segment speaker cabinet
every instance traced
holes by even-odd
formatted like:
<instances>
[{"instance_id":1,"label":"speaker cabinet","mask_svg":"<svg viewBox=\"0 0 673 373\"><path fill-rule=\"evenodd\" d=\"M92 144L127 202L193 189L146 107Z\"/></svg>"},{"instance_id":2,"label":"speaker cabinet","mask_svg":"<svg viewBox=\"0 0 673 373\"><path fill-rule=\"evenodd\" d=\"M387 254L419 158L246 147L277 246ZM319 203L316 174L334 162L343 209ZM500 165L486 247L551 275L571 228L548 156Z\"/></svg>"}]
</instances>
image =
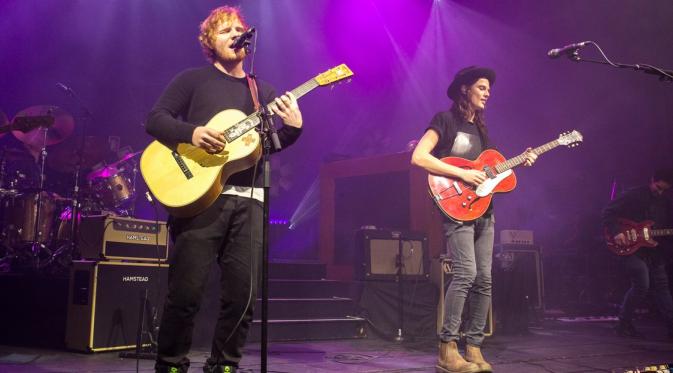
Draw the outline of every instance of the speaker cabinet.
<instances>
[{"instance_id":1,"label":"speaker cabinet","mask_svg":"<svg viewBox=\"0 0 673 373\"><path fill-rule=\"evenodd\" d=\"M540 254L540 247L532 245L522 245L503 244L494 246L493 275L493 300L498 311L496 319L500 330L506 333L519 333L526 332L530 324L538 320L544 312L544 292L543 269Z\"/></svg>"},{"instance_id":2,"label":"speaker cabinet","mask_svg":"<svg viewBox=\"0 0 673 373\"><path fill-rule=\"evenodd\" d=\"M356 233L357 251L355 264L357 277L364 280L395 280L398 270L397 259L401 250L402 275L409 279L427 279L429 275L429 256L427 244L427 237L421 233L413 232L404 232L384 230L366 230L360 230Z\"/></svg>"},{"instance_id":3,"label":"speaker cabinet","mask_svg":"<svg viewBox=\"0 0 673 373\"><path fill-rule=\"evenodd\" d=\"M70 276L66 330L66 348L86 352L93 352L125 349L135 347L141 304L145 309L144 330L148 330L154 309L161 313L167 287L167 275L168 265L135 263L82 261L74 261ZM150 342L148 334L144 332L142 342L145 346Z\"/></svg>"}]
</instances>

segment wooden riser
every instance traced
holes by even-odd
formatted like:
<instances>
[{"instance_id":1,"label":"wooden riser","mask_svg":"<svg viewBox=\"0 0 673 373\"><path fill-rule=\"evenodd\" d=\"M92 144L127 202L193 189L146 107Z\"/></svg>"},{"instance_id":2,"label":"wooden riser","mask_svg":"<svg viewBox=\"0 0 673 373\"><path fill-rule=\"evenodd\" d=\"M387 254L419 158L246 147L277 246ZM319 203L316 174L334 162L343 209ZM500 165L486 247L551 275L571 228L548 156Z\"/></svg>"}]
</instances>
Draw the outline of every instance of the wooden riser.
<instances>
[{"instance_id":1,"label":"wooden riser","mask_svg":"<svg viewBox=\"0 0 673 373\"><path fill-rule=\"evenodd\" d=\"M268 335L270 341L294 341L317 340L348 339L365 338L364 330L365 320L361 318L342 318L340 319L317 319L295 320L270 320L269 324ZM249 334L248 342L260 342L261 326L259 320L255 320Z\"/></svg>"},{"instance_id":2,"label":"wooden riser","mask_svg":"<svg viewBox=\"0 0 673 373\"><path fill-rule=\"evenodd\" d=\"M353 300L349 298L316 298L308 299L287 298L283 299L269 299L269 319L286 319L290 320L295 319L340 318L348 316L353 316L355 313L355 306ZM261 299L257 299L254 315L254 319L261 319Z\"/></svg>"}]
</instances>

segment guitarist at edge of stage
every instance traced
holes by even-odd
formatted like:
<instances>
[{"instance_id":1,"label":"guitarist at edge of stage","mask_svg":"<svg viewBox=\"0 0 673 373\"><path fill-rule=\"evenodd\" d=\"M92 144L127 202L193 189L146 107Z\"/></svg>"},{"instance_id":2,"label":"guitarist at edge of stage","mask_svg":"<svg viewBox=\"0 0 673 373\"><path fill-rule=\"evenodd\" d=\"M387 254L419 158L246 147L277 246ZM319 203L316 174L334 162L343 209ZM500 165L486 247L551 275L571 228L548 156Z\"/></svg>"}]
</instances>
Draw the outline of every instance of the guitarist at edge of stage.
<instances>
[{"instance_id":1,"label":"guitarist at edge of stage","mask_svg":"<svg viewBox=\"0 0 673 373\"><path fill-rule=\"evenodd\" d=\"M241 359L246 338L252 323L262 245L263 192L261 186L261 171L252 167L229 176L223 190L212 205L194 216L182 217L170 216L169 221L174 246L169 271L168 291L159 330L156 372L186 373L190 364L188 357L194 330L194 319L202 301L210 269L216 262L221 269L220 290L220 308L217 320L213 320L214 332L211 353L203 368L203 372L235 372ZM158 140L166 142L191 144L211 154L216 154L225 150L225 139L222 132L204 126L215 114L227 109L236 109L248 115L255 111L255 91L259 91L260 101L270 105L274 113L285 124L278 129L278 136L283 149L294 143L302 132L302 115L295 96L289 92L278 97L267 82L249 80L242 66L247 50L233 47L240 35L251 30L237 7L222 6L213 10L200 25L199 41L209 64L181 72L168 85L150 113L146 125L147 132Z\"/></svg>"},{"instance_id":2,"label":"guitarist at edge of stage","mask_svg":"<svg viewBox=\"0 0 673 373\"><path fill-rule=\"evenodd\" d=\"M628 337L643 337L633 325L635 309L644 302L647 292L651 291L660 314L664 319L668 332L668 338L673 340L673 303L670 291L666 269L666 255L670 255L672 241L666 237L656 238L659 245L655 248L642 248L633 254L619 257L622 263L624 270L630 278L631 286L625 295L619 313L619 321L614 330L619 336ZM628 190L608 204L602 211L602 223L615 245L624 245L628 244L626 235L620 231L619 219L627 219L635 222L650 221L654 222L653 228L673 228L673 205L665 192L670 192L673 182L673 168L655 171L648 184Z\"/></svg>"},{"instance_id":3,"label":"guitarist at edge of stage","mask_svg":"<svg viewBox=\"0 0 673 373\"><path fill-rule=\"evenodd\" d=\"M491 274L494 233L494 219L491 206L481 217L471 221L458 221L445 217L444 222L447 249L453 261L453 278L446 292L442 329L439 335L440 342L436 372L445 373L492 372L492 367L484 358L481 351L487 315L491 300ZM446 176L462 180L469 184L476 186L484 182L488 176L482 170L461 168L442 162L441 158L453 156L475 161L490 145L484 120L484 110L495 80L495 72L489 68L470 66L457 72L447 91L447 95L453 102L451 109L437 113L431 121L413 153L411 162L432 174ZM459 353L457 344L461 336L459 330L467 293L470 294L469 323L465 332L466 346L464 359ZM531 166L538 156L529 149L526 153L525 165Z\"/></svg>"}]
</instances>

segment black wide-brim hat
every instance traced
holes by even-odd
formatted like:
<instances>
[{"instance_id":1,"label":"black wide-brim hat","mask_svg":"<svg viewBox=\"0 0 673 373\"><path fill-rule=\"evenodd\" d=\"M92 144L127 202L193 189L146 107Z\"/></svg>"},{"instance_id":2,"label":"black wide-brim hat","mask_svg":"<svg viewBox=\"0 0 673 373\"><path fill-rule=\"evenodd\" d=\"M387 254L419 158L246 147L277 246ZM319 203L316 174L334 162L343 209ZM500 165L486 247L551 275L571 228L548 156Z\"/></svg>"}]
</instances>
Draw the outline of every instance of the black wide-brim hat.
<instances>
[{"instance_id":1,"label":"black wide-brim hat","mask_svg":"<svg viewBox=\"0 0 673 373\"><path fill-rule=\"evenodd\" d=\"M482 77L488 80L491 86L493 86L495 81L495 71L489 68L473 66L469 66L458 71L447 90L447 96L454 101L456 101L460 94L460 87L463 85L469 86L473 84Z\"/></svg>"}]
</instances>

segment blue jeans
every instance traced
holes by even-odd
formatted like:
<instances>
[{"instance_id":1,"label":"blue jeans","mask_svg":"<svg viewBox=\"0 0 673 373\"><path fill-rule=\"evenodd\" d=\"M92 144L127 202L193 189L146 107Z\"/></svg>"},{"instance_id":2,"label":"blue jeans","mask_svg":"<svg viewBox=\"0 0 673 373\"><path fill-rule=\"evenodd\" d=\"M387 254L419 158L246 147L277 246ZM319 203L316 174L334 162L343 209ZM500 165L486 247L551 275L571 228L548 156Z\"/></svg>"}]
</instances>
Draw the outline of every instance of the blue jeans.
<instances>
[{"instance_id":1,"label":"blue jeans","mask_svg":"<svg viewBox=\"0 0 673 373\"><path fill-rule=\"evenodd\" d=\"M467 343L476 346L481 346L484 338L484 330L491 300L491 294L492 282L491 273L494 236L494 224L495 220L493 216L485 216L471 222L462 222L448 221L444 223L447 247L453 263L453 276L445 294L444 305L444 321L440 334L440 338L442 342L456 341L460 338L459 331L461 324L461 318L466 300L469 300L469 319L465 333Z\"/></svg>"},{"instance_id":2,"label":"blue jeans","mask_svg":"<svg viewBox=\"0 0 673 373\"><path fill-rule=\"evenodd\" d=\"M641 253L637 253L623 258L623 263L625 270L631 279L631 287L625 295L619 315L620 320L628 322L632 320L635 308L643 302L648 292L651 291L656 305L670 330L673 330L673 303L668 283L668 279L665 267L665 262L660 256L650 255L638 255Z\"/></svg>"}]
</instances>

